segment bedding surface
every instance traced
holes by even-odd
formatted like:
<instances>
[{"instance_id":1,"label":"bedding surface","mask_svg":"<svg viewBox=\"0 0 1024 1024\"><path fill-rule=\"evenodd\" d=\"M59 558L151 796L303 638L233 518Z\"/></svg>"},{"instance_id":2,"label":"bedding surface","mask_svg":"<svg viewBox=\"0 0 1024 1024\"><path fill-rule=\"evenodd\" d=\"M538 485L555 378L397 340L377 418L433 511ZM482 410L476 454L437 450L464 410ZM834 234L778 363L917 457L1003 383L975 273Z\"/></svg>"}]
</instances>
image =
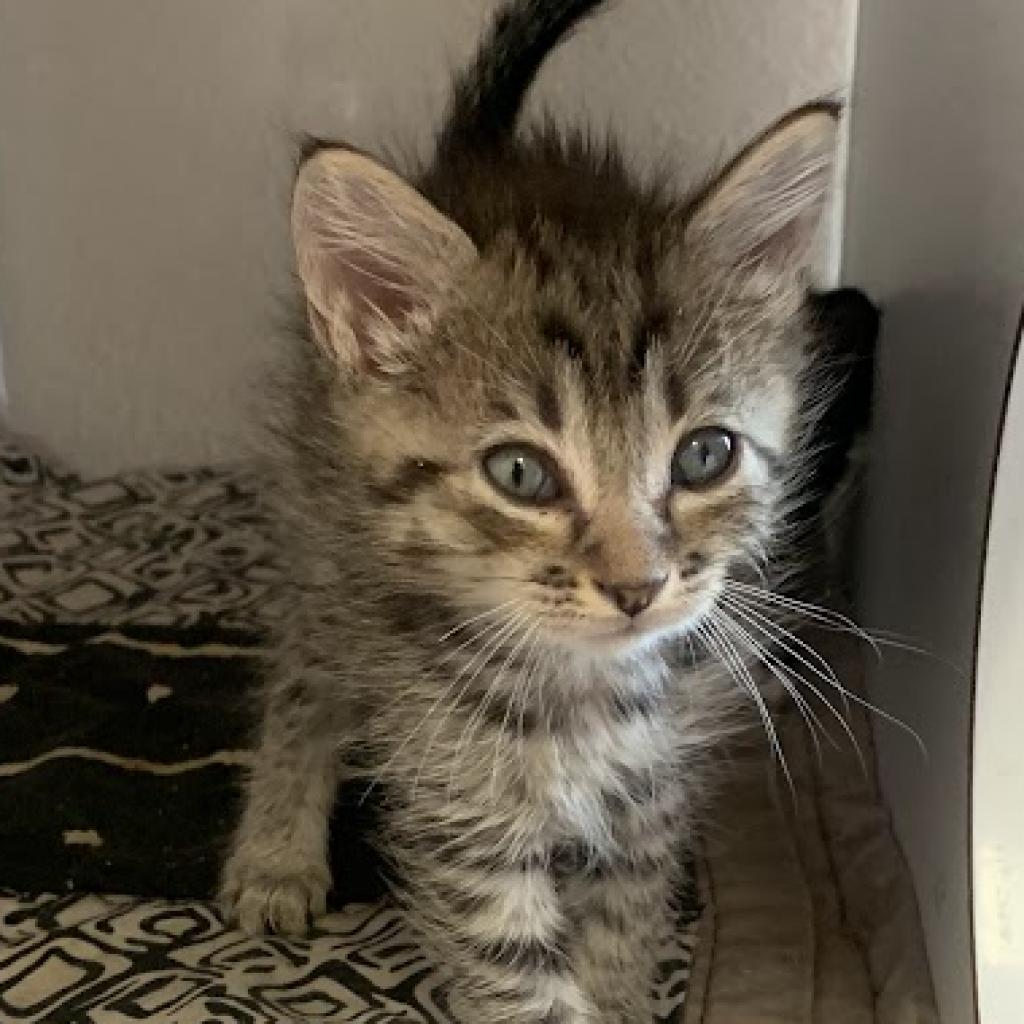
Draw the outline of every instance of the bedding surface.
<instances>
[{"instance_id":1,"label":"bedding surface","mask_svg":"<svg viewBox=\"0 0 1024 1024\"><path fill-rule=\"evenodd\" d=\"M331 823L335 886L331 911L308 939L250 938L225 925L209 898L250 751L249 688L258 670L263 634L277 612L278 569L256 473L247 468L131 473L102 481L83 481L0 434L0 1024L123 1024L140 1020L187 1024L337 1021L355 1024L432 1024L446 1019L446 976L421 950L388 900L385 875L371 848L376 809L358 788L343 794ZM758 731L726 753L730 768L703 844L693 852L678 899L677 926L660 954L657 997L661 1021L677 1024L936 1024L913 890L874 780L870 728L862 708L837 706L865 755L860 761L845 729L820 707L830 735L816 750L793 703L761 680L793 776L791 791ZM862 686L863 650L842 632L808 637L854 693Z\"/></svg>"},{"instance_id":2,"label":"bedding surface","mask_svg":"<svg viewBox=\"0 0 1024 1024\"><path fill-rule=\"evenodd\" d=\"M367 1024L444 1021L446 975L428 960L388 900L383 869L371 848L376 808L358 787L343 793L332 821L332 864L336 881L330 913L306 941L251 938L225 925L211 901L222 851L237 806L240 777L249 760L252 725L246 694L257 676L265 626L274 614L275 564L255 474L244 471L145 472L85 483L7 442L0 456L0 1022L245 1022L340 1021ZM676 1020L683 1003L699 906L692 883L679 891L677 928L659 958L658 1000L663 1021Z\"/></svg>"}]
</instances>

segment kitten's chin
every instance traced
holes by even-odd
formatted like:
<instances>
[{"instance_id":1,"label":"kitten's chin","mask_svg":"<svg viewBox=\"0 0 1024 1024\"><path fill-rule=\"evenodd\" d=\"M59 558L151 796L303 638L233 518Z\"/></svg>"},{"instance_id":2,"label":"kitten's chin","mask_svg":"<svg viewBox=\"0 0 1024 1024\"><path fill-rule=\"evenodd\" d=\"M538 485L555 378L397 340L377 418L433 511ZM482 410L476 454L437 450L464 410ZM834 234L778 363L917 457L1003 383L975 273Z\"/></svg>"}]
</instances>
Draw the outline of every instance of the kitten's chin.
<instances>
[{"instance_id":1,"label":"kitten's chin","mask_svg":"<svg viewBox=\"0 0 1024 1024\"><path fill-rule=\"evenodd\" d=\"M588 659L632 659L653 649L666 640L681 636L697 624L701 616L700 610L659 612L634 619L622 617L594 619L572 628L552 630L552 642L578 656Z\"/></svg>"}]
</instances>

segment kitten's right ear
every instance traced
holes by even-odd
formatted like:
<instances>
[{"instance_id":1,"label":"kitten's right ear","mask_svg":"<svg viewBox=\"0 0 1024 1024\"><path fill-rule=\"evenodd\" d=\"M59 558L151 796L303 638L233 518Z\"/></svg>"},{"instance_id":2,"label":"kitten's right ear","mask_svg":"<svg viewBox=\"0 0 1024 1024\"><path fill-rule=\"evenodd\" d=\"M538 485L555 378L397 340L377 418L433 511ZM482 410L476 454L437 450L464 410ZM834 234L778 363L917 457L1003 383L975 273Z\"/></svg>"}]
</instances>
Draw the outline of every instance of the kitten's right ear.
<instances>
[{"instance_id":1,"label":"kitten's right ear","mask_svg":"<svg viewBox=\"0 0 1024 1024\"><path fill-rule=\"evenodd\" d=\"M400 372L411 345L427 330L443 304L457 275L476 259L476 249L466 234L403 180L363 154L351 150L335 148L318 151L301 166L294 192L292 208L292 230L299 274L305 291L311 327L316 339L347 371Z\"/></svg>"}]
</instances>

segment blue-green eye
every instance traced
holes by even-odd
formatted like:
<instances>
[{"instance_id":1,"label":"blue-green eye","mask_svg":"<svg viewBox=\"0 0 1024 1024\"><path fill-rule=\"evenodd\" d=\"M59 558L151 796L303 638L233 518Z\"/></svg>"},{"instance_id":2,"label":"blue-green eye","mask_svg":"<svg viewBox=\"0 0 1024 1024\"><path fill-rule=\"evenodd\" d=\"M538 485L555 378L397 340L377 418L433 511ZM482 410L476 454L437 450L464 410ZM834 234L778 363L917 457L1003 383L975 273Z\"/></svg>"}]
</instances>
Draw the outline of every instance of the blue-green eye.
<instances>
[{"instance_id":1,"label":"blue-green eye","mask_svg":"<svg viewBox=\"0 0 1024 1024\"><path fill-rule=\"evenodd\" d=\"M702 427L682 438L673 455L671 471L673 486L695 489L704 488L721 481L734 464L738 448L737 439L731 431L720 427Z\"/></svg>"},{"instance_id":2,"label":"blue-green eye","mask_svg":"<svg viewBox=\"0 0 1024 1024\"><path fill-rule=\"evenodd\" d=\"M483 464L486 475L492 484L505 495L517 501L530 504L543 505L557 500L562 494L561 483L549 457L533 447L523 444L508 444L493 449L485 456Z\"/></svg>"}]
</instances>

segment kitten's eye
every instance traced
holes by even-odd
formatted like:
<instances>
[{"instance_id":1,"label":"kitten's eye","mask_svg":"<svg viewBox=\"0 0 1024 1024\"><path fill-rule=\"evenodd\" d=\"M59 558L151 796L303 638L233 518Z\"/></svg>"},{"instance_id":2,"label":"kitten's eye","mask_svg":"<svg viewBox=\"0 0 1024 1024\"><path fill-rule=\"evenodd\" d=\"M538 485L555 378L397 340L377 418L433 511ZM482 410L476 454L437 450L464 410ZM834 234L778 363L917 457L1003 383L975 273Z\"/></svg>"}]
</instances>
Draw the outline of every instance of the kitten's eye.
<instances>
[{"instance_id":1,"label":"kitten's eye","mask_svg":"<svg viewBox=\"0 0 1024 1024\"><path fill-rule=\"evenodd\" d=\"M518 501L537 505L548 504L561 496L562 488L548 457L528 445L512 444L493 449L485 456L483 465L488 479L503 493Z\"/></svg>"},{"instance_id":2,"label":"kitten's eye","mask_svg":"<svg viewBox=\"0 0 1024 1024\"><path fill-rule=\"evenodd\" d=\"M675 486L697 489L709 486L721 480L734 463L738 446L736 436L722 427L702 427L685 436L676 448L672 461L672 481Z\"/></svg>"}]
</instances>

